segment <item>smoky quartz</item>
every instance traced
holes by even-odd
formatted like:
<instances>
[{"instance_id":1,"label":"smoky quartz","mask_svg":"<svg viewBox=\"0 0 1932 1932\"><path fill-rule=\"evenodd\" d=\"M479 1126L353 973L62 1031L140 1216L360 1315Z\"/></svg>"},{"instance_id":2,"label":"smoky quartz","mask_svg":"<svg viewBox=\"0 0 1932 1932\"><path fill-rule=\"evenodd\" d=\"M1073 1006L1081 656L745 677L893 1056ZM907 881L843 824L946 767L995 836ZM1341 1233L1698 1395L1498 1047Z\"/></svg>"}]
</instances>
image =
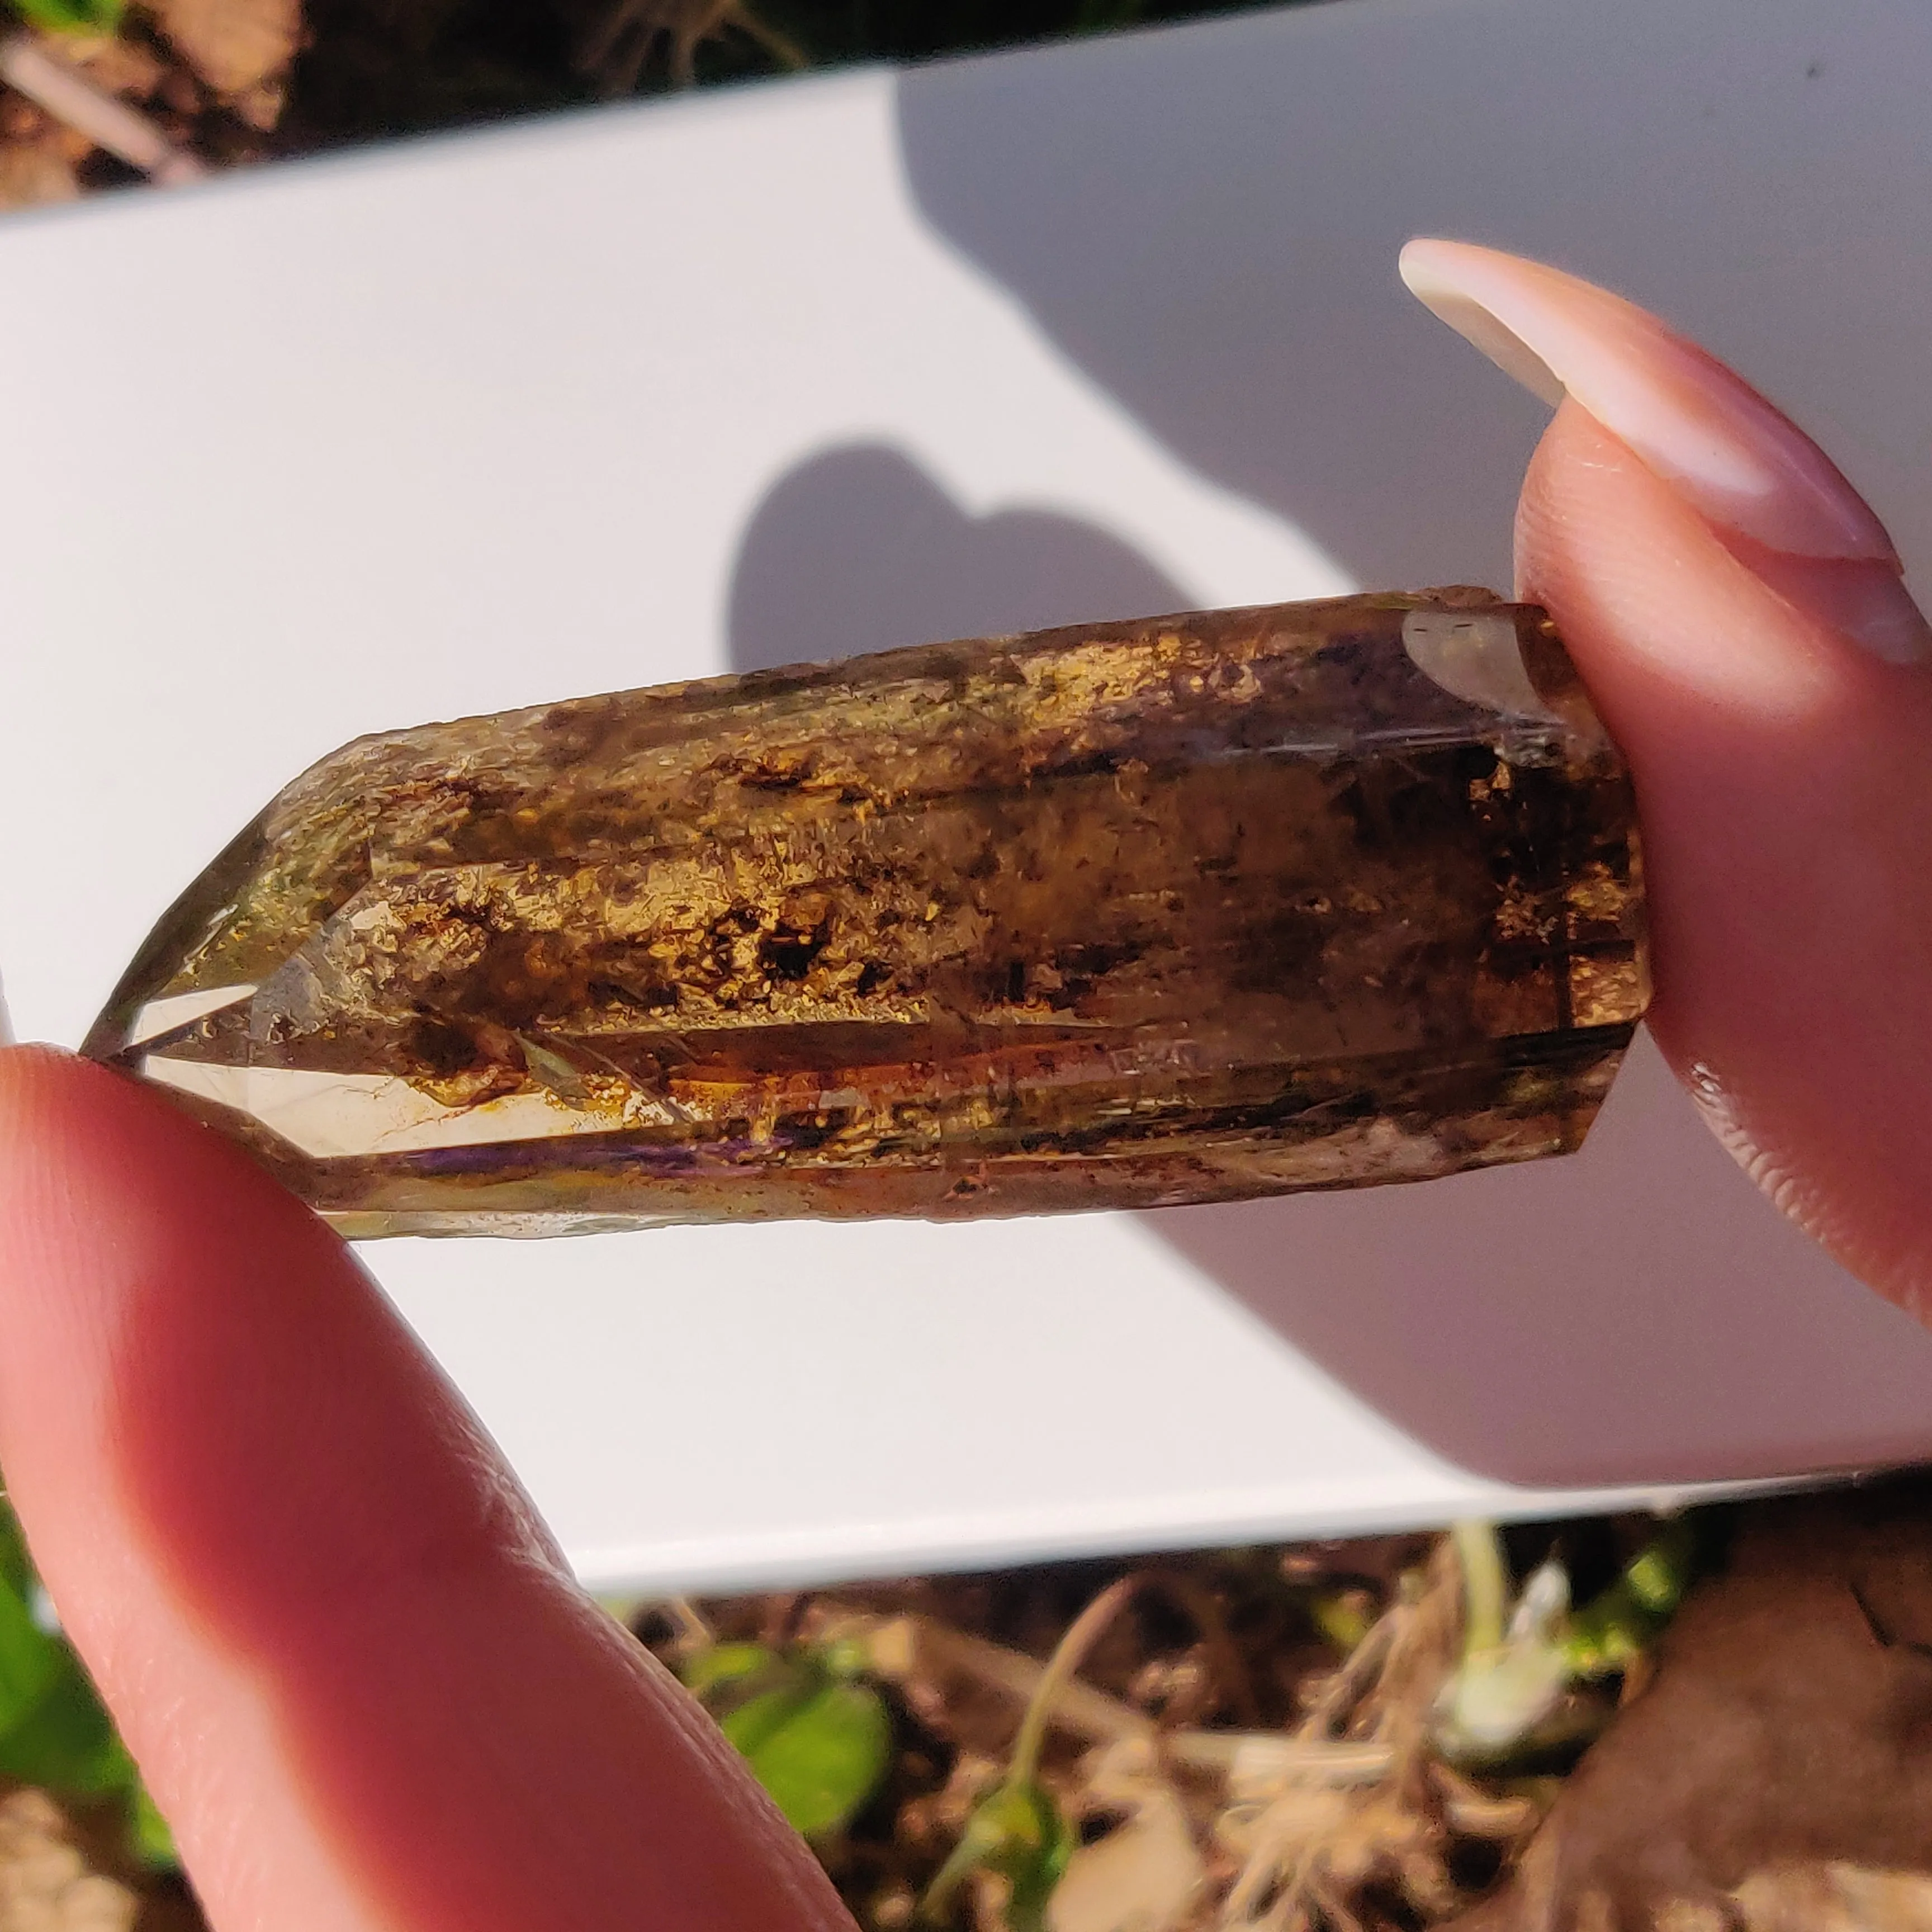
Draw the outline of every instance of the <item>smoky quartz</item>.
<instances>
[{"instance_id":1,"label":"smoky quartz","mask_svg":"<svg viewBox=\"0 0 1932 1932\"><path fill-rule=\"evenodd\" d=\"M363 738L321 761L274 800L164 917L86 1042L240 1142L346 1234L554 1234L664 1222L797 1216L965 1216L1177 1204L1432 1177L1575 1149L1597 1110L1647 998L1639 848L1628 782L1545 614L1459 590L1191 614L959 643L568 702Z\"/></svg>"}]
</instances>

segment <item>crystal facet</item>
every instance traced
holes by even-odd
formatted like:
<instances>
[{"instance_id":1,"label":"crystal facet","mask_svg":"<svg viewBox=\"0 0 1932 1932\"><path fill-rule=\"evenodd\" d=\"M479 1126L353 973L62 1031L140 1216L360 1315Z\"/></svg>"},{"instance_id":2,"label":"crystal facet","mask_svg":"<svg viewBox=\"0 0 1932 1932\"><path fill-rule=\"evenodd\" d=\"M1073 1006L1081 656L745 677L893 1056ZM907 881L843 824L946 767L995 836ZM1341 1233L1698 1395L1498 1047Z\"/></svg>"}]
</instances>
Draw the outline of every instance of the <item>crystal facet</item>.
<instances>
[{"instance_id":1,"label":"crystal facet","mask_svg":"<svg viewBox=\"0 0 1932 1932\"><path fill-rule=\"evenodd\" d=\"M88 1040L88 1053L140 1073L244 1144L348 1234L553 1233L676 1221L821 1216L953 1216L1173 1204L1432 1176L1574 1149L1597 1109L1647 997L1636 832L1627 778L1543 612L1461 590L1173 616L956 644L556 704L358 740L297 778L214 862L160 923Z\"/></svg>"}]
</instances>

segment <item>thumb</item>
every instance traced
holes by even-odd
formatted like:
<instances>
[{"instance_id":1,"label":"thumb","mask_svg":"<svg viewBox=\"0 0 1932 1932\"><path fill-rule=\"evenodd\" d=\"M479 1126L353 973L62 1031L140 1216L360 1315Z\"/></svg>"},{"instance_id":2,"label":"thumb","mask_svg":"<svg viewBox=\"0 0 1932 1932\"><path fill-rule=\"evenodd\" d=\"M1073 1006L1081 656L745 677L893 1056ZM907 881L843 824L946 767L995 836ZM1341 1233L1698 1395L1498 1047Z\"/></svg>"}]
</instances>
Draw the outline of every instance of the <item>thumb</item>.
<instances>
[{"instance_id":1,"label":"thumb","mask_svg":"<svg viewBox=\"0 0 1932 1932\"><path fill-rule=\"evenodd\" d=\"M1878 519L1810 440L1724 365L1620 298L1542 266L1462 244L1423 242L1405 251L1404 276L1426 302L1560 406L1526 478L1516 530L1521 591L1550 607L1633 771L1645 842L1658 982L1652 1029L1719 1136L1773 1200L1869 1283L1932 1318L1932 633L1904 588L1897 554Z\"/></svg>"}]
</instances>

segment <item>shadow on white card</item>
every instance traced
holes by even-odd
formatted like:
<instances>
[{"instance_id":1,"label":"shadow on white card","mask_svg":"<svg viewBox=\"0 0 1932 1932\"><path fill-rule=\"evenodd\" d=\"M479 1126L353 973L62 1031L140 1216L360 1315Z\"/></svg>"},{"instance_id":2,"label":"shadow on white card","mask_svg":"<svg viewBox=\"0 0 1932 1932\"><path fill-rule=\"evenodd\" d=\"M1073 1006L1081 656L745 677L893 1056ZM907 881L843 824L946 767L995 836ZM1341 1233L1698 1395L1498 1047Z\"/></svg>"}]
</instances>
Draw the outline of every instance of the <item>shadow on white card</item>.
<instances>
[{"instance_id":1,"label":"shadow on white card","mask_svg":"<svg viewBox=\"0 0 1932 1932\"><path fill-rule=\"evenodd\" d=\"M1640 1035L1605 1112L1577 1156L1409 1187L1178 1210L1147 1217L1160 1232L1293 1344L1406 1430L1463 1467L1517 1484L1632 1483L1790 1474L1796 1446L1813 1468L1843 1468L1923 1456L1932 1440L1932 1336L1840 1270L1765 1202L1700 1121L1646 1037Z\"/></svg>"},{"instance_id":2,"label":"shadow on white card","mask_svg":"<svg viewBox=\"0 0 1932 1932\"><path fill-rule=\"evenodd\" d=\"M899 646L1184 608L1190 600L1167 576L1118 538L1069 514L1012 508L976 518L966 512L906 453L881 442L831 448L794 467L767 491L746 528L733 574L729 609L730 661L741 671L864 653Z\"/></svg>"},{"instance_id":3,"label":"shadow on white card","mask_svg":"<svg viewBox=\"0 0 1932 1932\"><path fill-rule=\"evenodd\" d=\"M1874 339L1870 316L1924 312L1932 216L1900 159L1916 152L1912 91L1863 76L1857 172L1885 212L1876 228L1816 219L1807 150L1846 134L1813 45L1816 8L1780 0L1738 48L1729 9L1645 0L1611 21L1571 2L1534 14L1498 2L1446 10L1398 4L1285 16L915 72L898 84L901 137L912 188L934 230L1018 297L1058 346L1198 472L1274 510L1369 584L1507 579L1509 514L1539 412L1407 302L1393 273L1400 242L1431 228L1509 242L1618 280L1693 326L1708 311L1724 347L1829 434L1834 418L1876 448L1904 342ZM1645 1040L1580 1158L1430 1186L1156 1214L1148 1224L1306 1354L1430 1448L1484 1474L1536 1485L1757 1476L1912 1457L1932 1450L1932 1336L1870 1295L1779 1219L1717 1147ZM1085 530L995 538L895 454L832 452L778 485L750 525L733 602L736 661L760 663L806 608L834 614L868 644L1118 614L1168 602ZM1384 65L1438 75L1434 92L1411 88L1365 172L1361 119ZM1870 10L1849 42L1875 63L1932 51L1932 35L1894 10ZM1930 548L1923 510L1890 500L1883 475L1868 478L1910 553ZM1791 232L1836 237L1831 275L1780 256ZM1601 191L1568 203L1549 195L1538 157ZM1764 283L1763 315L1738 296L1740 276ZM902 541L885 566L866 539L886 528ZM1856 352L1820 361L1817 343L1850 344Z\"/></svg>"},{"instance_id":4,"label":"shadow on white card","mask_svg":"<svg viewBox=\"0 0 1932 1932\"><path fill-rule=\"evenodd\" d=\"M1820 1468L1907 1458L1924 1452L1932 1405L1932 1337L1846 1277L1767 1205L1708 1133L1646 1040L1641 1040L1584 1153L1576 1160L1493 1172L1427 1185L1150 1214L1144 1222L1308 1357L1408 1433L1466 1468L1538 1486L1787 1474L1795 1438ZM782 478L749 520L734 576L730 652L736 668L1172 606L1180 593L1124 544L1070 518L1019 512L971 518L902 452L871 444L827 451Z\"/></svg>"},{"instance_id":5,"label":"shadow on white card","mask_svg":"<svg viewBox=\"0 0 1932 1932\"><path fill-rule=\"evenodd\" d=\"M1923 380L1923 317L1932 310L1932 170L1924 139L1923 76L1932 66L1932 11L1878 0L1763 0L1742 12L1734 0L1360 0L912 71L898 81L900 142L912 193L934 231L1020 301L1058 347L1198 473L1275 512L1367 584L1507 580L1513 496L1544 410L1416 308L1396 280L1396 250L1414 233L1453 234L1541 256L1624 290L1726 354L1835 448L1858 452L1858 476L1911 560L1932 566L1932 495L1923 486L1932 397Z\"/></svg>"}]
</instances>

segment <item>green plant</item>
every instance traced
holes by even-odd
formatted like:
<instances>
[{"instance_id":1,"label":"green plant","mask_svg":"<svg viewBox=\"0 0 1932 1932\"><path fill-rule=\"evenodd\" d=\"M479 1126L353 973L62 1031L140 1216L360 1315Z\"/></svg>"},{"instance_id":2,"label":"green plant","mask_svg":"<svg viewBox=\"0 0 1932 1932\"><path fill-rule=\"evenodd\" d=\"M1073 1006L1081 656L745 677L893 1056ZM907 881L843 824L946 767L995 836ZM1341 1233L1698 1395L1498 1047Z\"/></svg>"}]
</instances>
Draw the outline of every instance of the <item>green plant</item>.
<instances>
[{"instance_id":1,"label":"green plant","mask_svg":"<svg viewBox=\"0 0 1932 1932\"><path fill-rule=\"evenodd\" d=\"M1573 1690L1630 1670L1645 1655L1677 1608L1695 1568L1695 1531L1689 1518L1666 1523L1613 1582L1587 1604L1572 1612L1568 1574L1553 1556L1532 1572L1511 1603L1509 1574L1499 1535L1489 1522L1460 1522L1450 1532L1462 1577L1465 1609L1462 1658L1438 1701L1434 1732L1438 1748L1454 1762L1497 1765L1546 1744L1597 1728L1604 1712L1564 1708Z\"/></svg>"},{"instance_id":2,"label":"green plant","mask_svg":"<svg viewBox=\"0 0 1932 1932\"><path fill-rule=\"evenodd\" d=\"M931 1883L920 1906L928 1922L943 1921L959 1889L976 1870L993 1874L1006 1882L1004 1917L1007 1932L1046 1932L1048 1904L1072 1856L1076 1840L1058 1802L1039 1778L1040 1758L1053 1708L1101 1634L1133 1592L1136 1579L1121 1578L1091 1600L1062 1636L1028 1702L1012 1747L1006 1774L974 1809L959 1841Z\"/></svg>"},{"instance_id":3,"label":"green plant","mask_svg":"<svg viewBox=\"0 0 1932 1932\"><path fill-rule=\"evenodd\" d=\"M1601 1593L1570 1618L1564 1637L1565 1654L1574 1676L1589 1679L1622 1671L1646 1651L1673 1615L1694 1572L1696 1536L1691 1517L1680 1516L1670 1522Z\"/></svg>"},{"instance_id":4,"label":"green plant","mask_svg":"<svg viewBox=\"0 0 1932 1932\"><path fill-rule=\"evenodd\" d=\"M14 1513L0 1503L0 1776L40 1787L61 1799L120 1803L123 1810L128 1850L135 1861L154 1868L170 1868L176 1862L172 1835L140 1780L140 1774L73 1648L54 1624Z\"/></svg>"},{"instance_id":5,"label":"green plant","mask_svg":"<svg viewBox=\"0 0 1932 1932\"><path fill-rule=\"evenodd\" d=\"M1075 1836L1053 1797L1034 1778L1011 1772L975 1809L957 1846L928 1888L922 1912L929 1921L942 1918L961 1884L976 1869L997 1874L1008 1883L1004 1922L1010 1932L1046 1932L1047 1905L1070 1859Z\"/></svg>"},{"instance_id":6,"label":"green plant","mask_svg":"<svg viewBox=\"0 0 1932 1932\"><path fill-rule=\"evenodd\" d=\"M30 26L51 33L94 37L112 34L117 30L124 11L124 0L10 0L15 11Z\"/></svg>"},{"instance_id":7,"label":"green plant","mask_svg":"<svg viewBox=\"0 0 1932 1932\"><path fill-rule=\"evenodd\" d=\"M698 1652L683 1665L684 1681L710 1712L792 1826L807 1839L822 1839L847 1826L876 1789L890 1763L892 1740L890 1717L878 1690L860 1677L863 1655L856 1646L806 1646L782 1654L758 1643L713 1644Z\"/></svg>"}]
</instances>

